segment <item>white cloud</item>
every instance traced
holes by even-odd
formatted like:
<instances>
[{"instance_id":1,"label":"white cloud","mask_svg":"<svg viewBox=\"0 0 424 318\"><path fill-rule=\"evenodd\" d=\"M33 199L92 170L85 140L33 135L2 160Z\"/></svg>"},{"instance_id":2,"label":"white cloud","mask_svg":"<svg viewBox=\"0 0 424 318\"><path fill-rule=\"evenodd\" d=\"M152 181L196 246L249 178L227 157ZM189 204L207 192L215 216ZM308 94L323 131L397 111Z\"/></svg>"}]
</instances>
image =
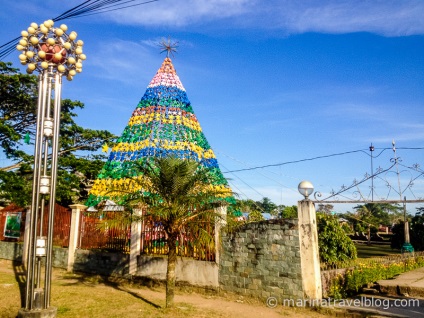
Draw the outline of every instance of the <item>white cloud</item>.
<instances>
[{"instance_id":1,"label":"white cloud","mask_svg":"<svg viewBox=\"0 0 424 318\"><path fill-rule=\"evenodd\" d=\"M253 4L258 1L252 0L187 0L183 1L165 0L123 10L115 11L109 15L111 19L115 20L116 22L128 24L137 24L151 26L183 26L206 22L229 17L236 17L249 12L249 8L253 9Z\"/></svg>"},{"instance_id":2,"label":"white cloud","mask_svg":"<svg viewBox=\"0 0 424 318\"><path fill-rule=\"evenodd\" d=\"M206 27L209 31L231 29L275 30L284 35L309 32L335 33L368 32L389 36L400 36L418 34L424 34L424 0L376 0L372 1L360 0L305 0L301 1L283 0L188 0L180 1L168 0L159 1L93 16L94 20L106 18L120 24L145 26L150 27L163 27L184 28L196 26L196 31L201 31L201 27ZM82 2L77 0L68 1L68 6L64 7L51 0L47 0L47 5L39 5L30 3L26 0L17 0L9 5L8 10L15 12L19 9L23 14L39 19L51 18ZM141 0L130 4L141 3Z\"/></svg>"},{"instance_id":3,"label":"white cloud","mask_svg":"<svg viewBox=\"0 0 424 318\"><path fill-rule=\"evenodd\" d=\"M96 67L95 74L103 79L107 79L122 82L129 85L138 85L142 80L147 85L155 71L152 69L146 69L145 65L155 65L156 70L160 64L160 61L163 56L155 55L147 48L145 44L117 39L110 39L107 44L100 42L97 43L97 47L93 49L93 52L86 52L91 57L87 60L86 67Z\"/></svg>"},{"instance_id":4,"label":"white cloud","mask_svg":"<svg viewBox=\"0 0 424 318\"><path fill-rule=\"evenodd\" d=\"M309 32L339 33L362 32L371 32L381 34L388 36L399 36L415 34L422 34L424 31L424 21L422 18L424 11L424 2L415 0L409 1L357 1L345 0L343 1L324 1L316 2L312 1L302 2L302 4L290 5L288 1L284 1L284 5L280 5L280 10L277 10L281 18L280 26L286 28L290 32L300 33Z\"/></svg>"},{"instance_id":5,"label":"white cloud","mask_svg":"<svg viewBox=\"0 0 424 318\"><path fill-rule=\"evenodd\" d=\"M376 1L352 0L337 1L333 0L313 1L300 1L278 0L261 1L257 0L188 0L184 1L163 0L149 4L113 12L109 14L109 18L119 23L152 26L162 26L183 27L197 25L206 25L210 28L226 28L230 27L280 30L285 34L312 32L337 33L370 32L390 36L399 36L424 33L424 1L416 0L403 1L385 0ZM210 22L216 22L227 19L225 24L217 24L213 27Z\"/></svg>"}]
</instances>

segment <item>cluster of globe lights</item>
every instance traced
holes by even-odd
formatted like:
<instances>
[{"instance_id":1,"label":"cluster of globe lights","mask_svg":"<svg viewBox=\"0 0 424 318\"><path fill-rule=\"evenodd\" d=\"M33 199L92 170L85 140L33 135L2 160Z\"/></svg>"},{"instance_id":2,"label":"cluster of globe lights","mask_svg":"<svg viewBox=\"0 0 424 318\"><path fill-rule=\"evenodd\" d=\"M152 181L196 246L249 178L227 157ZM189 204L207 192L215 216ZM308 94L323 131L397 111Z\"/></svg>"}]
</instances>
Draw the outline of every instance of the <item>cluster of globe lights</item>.
<instances>
[{"instance_id":1,"label":"cluster of globe lights","mask_svg":"<svg viewBox=\"0 0 424 318\"><path fill-rule=\"evenodd\" d=\"M21 32L22 37L17 45L17 49L22 52L18 57L22 65L27 65L27 73L31 75L35 69L41 72L50 68L55 69L71 81L76 74L82 72L82 61L87 58L83 52L82 47L84 43L80 40L76 41L77 33L73 31L68 34L66 32L68 28L64 23L57 28L53 27L54 23L53 20L48 20L38 26L36 23L32 23L28 29Z\"/></svg>"}]
</instances>

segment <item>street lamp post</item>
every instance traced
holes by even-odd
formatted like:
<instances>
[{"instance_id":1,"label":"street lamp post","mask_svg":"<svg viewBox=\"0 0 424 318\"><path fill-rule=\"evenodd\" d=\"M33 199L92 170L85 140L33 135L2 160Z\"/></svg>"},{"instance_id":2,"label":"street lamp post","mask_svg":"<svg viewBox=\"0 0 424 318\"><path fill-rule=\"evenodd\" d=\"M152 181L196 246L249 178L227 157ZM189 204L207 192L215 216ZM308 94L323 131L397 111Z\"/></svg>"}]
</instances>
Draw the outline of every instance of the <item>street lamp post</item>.
<instances>
[{"instance_id":1,"label":"street lamp post","mask_svg":"<svg viewBox=\"0 0 424 318\"><path fill-rule=\"evenodd\" d=\"M309 196L313 193L314 189L314 188L311 182L307 181L303 181L299 183L298 187L298 191L303 195L305 200L309 200Z\"/></svg>"},{"instance_id":2,"label":"street lamp post","mask_svg":"<svg viewBox=\"0 0 424 318\"><path fill-rule=\"evenodd\" d=\"M73 32L66 34L67 26L63 24L56 29L52 20L48 20L41 24L32 23L28 29L21 32L22 37L16 48L22 53L18 56L22 64L27 66L27 73L31 74L35 71L39 71L38 82L38 97L36 130L34 154L34 166L28 247L26 258L26 287L24 305L18 312L18 317L55 317L57 309L50 306L50 299L52 268L52 247L54 208L55 204L58 148L60 122L62 77L72 80L73 76L82 71L82 61L86 58L82 51L83 42L80 40L76 41L77 34ZM47 227L44 222L45 217L45 207L48 203Z\"/></svg>"},{"instance_id":3,"label":"street lamp post","mask_svg":"<svg viewBox=\"0 0 424 318\"><path fill-rule=\"evenodd\" d=\"M407 218L406 207L406 197L403 198L404 221L404 243L401 249L402 253L406 252L410 253L415 251L413 247L410 243L409 227L409 223ZM392 144L392 149L394 153L394 160L396 165L396 169L398 182L399 193L400 197L400 201L402 201L402 190L400 184L400 174L398 166L399 160L399 159L396 154L396 151L395 142L393 139Z\"/></svg>"},{"instance_id":4,"label":"street lamp post","mask_svg":"<svg viewBox=\"0 0 424 318\"><path fill-rule=\"evenodd\" d=\"M369 146L371 161L371 196L373 202L374 200L374 181L373 160L373 152L375 149L371 142L370 148Z\"/></svg>"}]
</instances>

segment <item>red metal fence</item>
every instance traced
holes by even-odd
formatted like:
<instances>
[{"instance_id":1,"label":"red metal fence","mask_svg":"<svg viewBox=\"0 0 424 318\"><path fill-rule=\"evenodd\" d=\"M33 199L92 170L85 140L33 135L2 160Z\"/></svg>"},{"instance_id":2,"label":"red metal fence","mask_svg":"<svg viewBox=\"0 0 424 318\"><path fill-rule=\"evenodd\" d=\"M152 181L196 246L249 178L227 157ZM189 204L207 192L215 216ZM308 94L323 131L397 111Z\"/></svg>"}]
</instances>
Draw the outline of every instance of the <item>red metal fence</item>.
<instances>
[{"instance_id":1,"label":"red metal fence","mask_svg":"<svg viewBox=\"0 0 424 318\"><path fill-rule=\"evenodd\" d=\"M166 255L168 251L167 239L166 234L160 222L155 222L146 217L143 221L141 243L142 254L155 255ZM198 238L188 232L183 231L180 235L177 245L177 255L185 257L192 257L192 258L204 261L215 261L215 251L214 244L193 244ZM212 242L214 239L214 226L207 222L204 229L212 238Z\"/></svg>"},{"instance_id":2,"label":"red metal fence","mask_svg":"<svg viewBox=\"0 0 424 318\"><path fill-rule=\"evenodd\" d=\"M124 220L118 221L121 212L85 212L81 213L79 227L79 235L77 247L83 249L101 249L109 251L116 251L126 253L130 253L131 227L129 222ZM7 240L23 242L24 237L26 213L27 209L12 204L0 211L0 240L6 241ZM167 239L161 223L153 221L146 217L142 222L141 249L141 254L156 255L166 255L168 251ZM193 244L198 238L191 233L182 231L177 244L177 255L185 257L191 257L199 260L210 261L215 261L215 249L214 244ZM69 247L69 240L72 214L71 209L55 204L55 210L53 236L53 246ZM13 216L20 220L19 238L8 237L5 226L7 218ZM214 228L213 223L205 222L204 230L214 239ZM46 205L43 216L43 226L44 232L47 228L48 220L48 207Z\"/></svg>"},{"instance_id":3,"label":"red metal fence","mask_svg":"<svg viewBox=\"0 0 424 318\"><path fill-rule=\"evenodd\" d=\"M123 220L120 222L116 222L117 217L120 212L86 212L81 214L80 222L79 239L77 247L84 249L101 249L111 251L117 251L126 253L130 253L130 247L131 227L128 221ZM116 220L113 222L107 222L109 221Z\"/></svg>"},{"instance_id":4,"label":"red metal fence","mask_svg":"<svg viewBox=\"0 0 424 318\"><path fill-rule=\"evenodd\" d=\"M23 242L25 229L25 223L27 212L27 208L18 207L14 203L0 210L0 240L6 241L7 240ZM54 228L53 231L53 246L67 247L69 245L69 241L71 217L71 209L60 206L61 205L55 204L55 213L53 223ZM7 219L15 216L20 219L20 225L19 229L20 233L19 238L10 237L10 231L7 231L6 225ZM48 222L48 216L49 206L45 206L43 216L43 231L42 235L46 236L47 235L46 231Z\"/></svg>"}]
</instances>

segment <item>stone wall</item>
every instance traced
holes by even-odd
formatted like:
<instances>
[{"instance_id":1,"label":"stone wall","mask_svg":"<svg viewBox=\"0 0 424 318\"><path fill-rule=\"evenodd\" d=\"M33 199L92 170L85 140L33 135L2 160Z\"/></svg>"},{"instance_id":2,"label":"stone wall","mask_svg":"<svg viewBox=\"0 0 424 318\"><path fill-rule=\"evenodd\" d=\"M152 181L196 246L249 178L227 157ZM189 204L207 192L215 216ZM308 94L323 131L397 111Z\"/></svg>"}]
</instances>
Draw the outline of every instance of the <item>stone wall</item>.
<instances>
[{"instance_id":1,"label":"stone wall","mask_svg":"<svg viewBox=\"0 0 424 318\"><path fill-rule=\"evenodd\" d=\"M271 296L276 297L280 302L284 299L300 299L304 297L301 275L301 262L299 248L299 235L298 220L291 220L282 219L249 223L232 233L222 233L222 242L219 265L219 282L222 289L244 295L261 299L265 299Z\"/></svg>"},{"instance_id":2,"label":"stone wall","mask_svg":"<svg viewBox=\"0 0 424 318\"><path fill-rule=\"evenodd\" d=\"M344 279L349 268L343 268L341 269L335 269L331 270L321 271L321 275L322 287L323 298L327 298L330 296L331 292L331 288L334 280L339 279L341 279L344 283Z\"/></svg>"},{"instance_id":3,"label":"stone wall","mask_svg":"<svg viewBox=\"0 0 424 318\"><path fill-rule=\"evenodd\" d=\"M87 250L77 249L75 252L75 257L73 266L73 270L82 272L91 273L108 276L123 276L128 275L129 271L129 255L127 254L110 252L105 252L98 250Z\"/></svg>"},{"instance_id":4,"label":"stone wall","mask_svg":"<svg viewBox=\"0 0 424 318\"><path fill-rule=\"evenodd\" d=\"M302 267L308 266L307 262L301 262L301 249L300 242L307 242L308 238L300 239L300 226L298 220L279 219L245 224L235 231L230 233L222 231L220 251L217 259L219 264L178 258L177 278L179 282L197 286L210 287L265 300L273 295L280 303L285 299L298 299L309 298L302 277ZM130 254L106 252L98 250L86 250L76 249L72 270L109 276L128 276ZM161 256L154 256L138 255L134 276L149 278L155 280L164 280L166 271L166 258ZM14 242L0 242L0 258L20 261L22 256L22 244ZM68 254L68 249L54 247L53 252L53 267L67 268ZM323 280L327 290L331 278L324 275Z\"/></svg>"}]
</instances>

